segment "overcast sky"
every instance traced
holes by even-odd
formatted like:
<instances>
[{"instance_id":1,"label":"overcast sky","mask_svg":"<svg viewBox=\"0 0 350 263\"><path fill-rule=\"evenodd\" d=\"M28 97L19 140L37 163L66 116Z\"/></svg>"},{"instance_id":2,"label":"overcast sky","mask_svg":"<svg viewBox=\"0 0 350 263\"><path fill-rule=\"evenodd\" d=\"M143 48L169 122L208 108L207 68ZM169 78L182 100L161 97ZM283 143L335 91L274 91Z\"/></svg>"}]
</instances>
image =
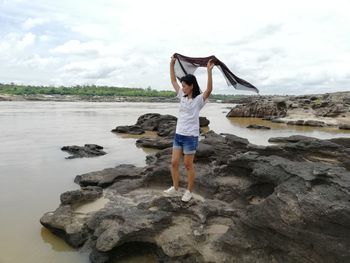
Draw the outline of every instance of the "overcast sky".
<instances>
[{"instance_id":1,"label":"overcast sky","mask_svg":"<svg viewBox=\"0 0 350 263\"><path fill-rule=\"evenodd\" d=\"M268 0L244 1L188 1L178 0L174 1L90 0L61 0L57 1L31 0L0 0L0 83L17 83L35 85L78 85L89 84L146 88L150 85L153 89L164 90L172 89L169 78L169 66L170 56L175 52L188 56L197 57L215 55L229 67L233 73L255 85L262 94L308 94L350 90L350 1L335 0L331 1L272 1ZM218 69L214 69L214 93L237 94L253 94L246 91L239 91L227 86L223 77ZM206 71L201 67L196 74L203 91L206 84Z\"/></svg>"}]
</instances>

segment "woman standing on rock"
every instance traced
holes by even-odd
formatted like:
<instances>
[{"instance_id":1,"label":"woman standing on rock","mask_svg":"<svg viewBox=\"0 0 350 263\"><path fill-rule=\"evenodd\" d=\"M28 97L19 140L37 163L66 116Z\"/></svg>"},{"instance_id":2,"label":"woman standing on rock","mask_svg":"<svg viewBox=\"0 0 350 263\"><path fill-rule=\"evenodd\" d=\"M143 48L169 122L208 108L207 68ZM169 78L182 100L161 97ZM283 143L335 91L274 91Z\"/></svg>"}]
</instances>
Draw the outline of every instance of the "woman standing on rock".
<instances>
[{"instance_id":1,"label":"woman standing on rock","mask_svg":"<svg viewBox=\"0 0 350 263\"><path fill-rule=\"evenodd\" d=\"M208 60L207 67L208 77L207 88L203 94L201 92L195 76L191 74L186 75L180 79L182 89L178 84L176 79L174 66L177 59L172 56L170 64L170 72L171 82L180 100L180 107L177 122L175 136L173 142L173 146L171 166L171 170L173 185L168 189L164 191L166 194L175 195L180 193L179 188L179 164L182 153L184 154L184 163L188 177L188 186L182 198L182 201L187 202L192 198L192 192L194 184L195 174L194 164L193 164L195 153L198 147L199 127L199 113L200 111L206 103L208 98L212 91L212 70L214 66L214 63L212 59Z\"/></svg>"}]
</instances>

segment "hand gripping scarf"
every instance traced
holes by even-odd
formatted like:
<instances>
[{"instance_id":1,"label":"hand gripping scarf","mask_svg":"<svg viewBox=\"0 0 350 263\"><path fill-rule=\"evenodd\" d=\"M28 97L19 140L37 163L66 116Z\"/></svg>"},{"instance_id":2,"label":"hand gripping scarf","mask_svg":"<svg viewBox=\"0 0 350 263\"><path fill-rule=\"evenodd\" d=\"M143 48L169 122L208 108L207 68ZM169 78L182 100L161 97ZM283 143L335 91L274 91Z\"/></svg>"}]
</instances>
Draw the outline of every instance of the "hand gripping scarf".
<instances>
[{"instance_id":1,"label":"hand gripping scarf","mask_svg":"<svg viewBox=\"0 0 350 263\"><path fill-rule=\"evenodd\" d=\"M244 90L253 91L259 94L259 90L256 87L244 80L238 77L231 72L226 65L214 56L204 57L189 57L176 53L173 56L177 59L175 63L175 73L176 77L180 80L180 78L188 74L193 74L198 67L207 67L207 64L210 59L213 59L213 61L223 74L226 80L228 86L232 85L235 89L240 90Z\"/></svg>"}]
</instances>

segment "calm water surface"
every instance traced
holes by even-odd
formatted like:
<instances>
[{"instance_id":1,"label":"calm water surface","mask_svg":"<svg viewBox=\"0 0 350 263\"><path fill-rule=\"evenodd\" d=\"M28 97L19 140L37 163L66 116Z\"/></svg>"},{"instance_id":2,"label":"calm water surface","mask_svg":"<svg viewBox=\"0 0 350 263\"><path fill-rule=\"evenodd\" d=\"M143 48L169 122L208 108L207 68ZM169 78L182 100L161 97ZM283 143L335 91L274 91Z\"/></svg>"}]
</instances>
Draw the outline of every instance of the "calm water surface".
<instances>
[{"instance_id":1,"label":"calm water surface","mask_svg":"<svg viewBox=\"0 0 350 263\"><path fill-rule=\"evenodd\" d=\"M177 103L112 103L90 102L0 102L0 210L0 263L37 263L88 262L88 255L71 248L40 225L39 220L44 213L56 209L59 204L59 197L62 192L79 188L73 181L76 175L115 166L124 163L128 163L140 166L145 165L145 156L153 151L135 147L135 136L117 135L109 131L117 126L134 124L141 114L153 112L177 115L178 107ZM288 126L284 124L277 124L252 118L226 118L225 115L232 105L211 103L206 105L200 115L205 116L211 121L210 128L218 133L230 133L247 138L251 143L267 145L268 138L275 136L286 136L298 134L321 138L344 137L349 137L350 133L336 129L324 128L317 129L299 126ZM67 154L59 149L65 145L81 145L91 143L102 145L108 154L100 157L66 160ZM253 130L244 128L252 123L270 126L272 130ZM124 262L139 262L140 258L135 258Z\"/></svg>"}]
</instances>

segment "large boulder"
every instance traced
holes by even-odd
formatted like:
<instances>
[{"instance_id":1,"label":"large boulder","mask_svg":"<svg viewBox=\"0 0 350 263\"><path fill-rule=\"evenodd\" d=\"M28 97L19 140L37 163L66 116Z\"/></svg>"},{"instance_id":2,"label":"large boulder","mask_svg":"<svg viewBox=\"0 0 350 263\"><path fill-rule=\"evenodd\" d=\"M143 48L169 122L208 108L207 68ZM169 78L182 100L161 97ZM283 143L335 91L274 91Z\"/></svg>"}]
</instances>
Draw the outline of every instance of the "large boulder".
<instances>
[{"instance_id":1,"label":"large boulder","mask_svg":"<svg viewBox=\"0 0 350 263\"><path fill-rule=\"evenodd\" d=\"M246 104L241 104L237 105L233 108L230 111L226 116L227 117L256 117L261 118L269 116L269 117L273 116L274 117L285 117L287 112L287 107L285 101L276 101L265 99L259 99L261 100L256 100Z\"/></svg>"}]
</instances>

